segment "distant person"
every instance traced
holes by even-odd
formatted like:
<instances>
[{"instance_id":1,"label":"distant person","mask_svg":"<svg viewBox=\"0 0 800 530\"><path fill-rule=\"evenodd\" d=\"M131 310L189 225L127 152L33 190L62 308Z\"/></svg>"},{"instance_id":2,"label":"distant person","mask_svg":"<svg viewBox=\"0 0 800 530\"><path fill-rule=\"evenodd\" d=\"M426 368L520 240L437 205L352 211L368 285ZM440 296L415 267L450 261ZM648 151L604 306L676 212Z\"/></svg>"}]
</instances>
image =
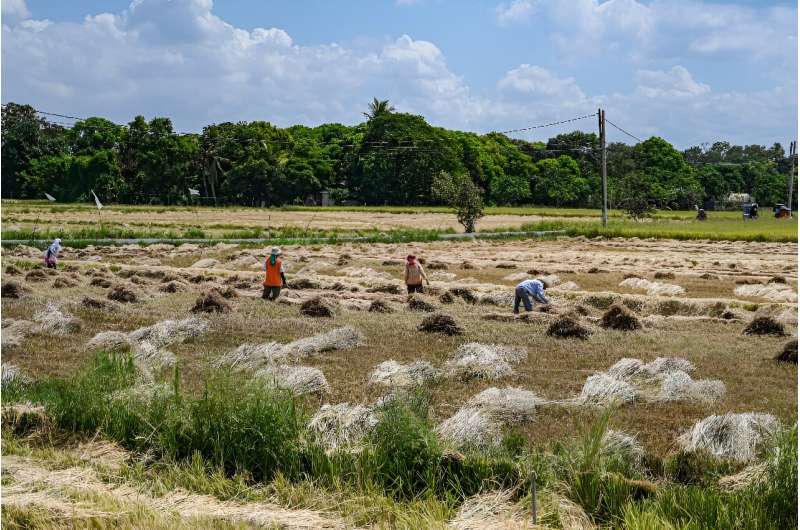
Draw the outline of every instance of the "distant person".
<instances>
[{"instance_id":1,"label":"distant person","mask_svg":"<svg viewBox=\"0 0 800 530\"><path fill-rule=\"evenodd\" d=\"M282 287L286 287L286 281L283 263L281 256L283 252L277 247L273 247L262 268L265 273L265 278L263 284L264 289L261 298L272 301L277 300L280 294Z\"/></svg>"},{"instance_id":2,"label":"distant person","mask_svg":"<svg viewBox=\"0 0 800 530\"><path fill-rule=\"evenodd\" d=\"M416 292L423 293L423 278L430 286L430 283L421 265L415 255L408 255L406 259L405 272L405 278L404 278L408 294L411 294Z\"/></svg>"},{"instance_id":3,"label":"distant person","mask_svg":"<svg viewBox=\"0 0 800 530\"><path fill-rule=\"evenodd\" d=\"M697 212L696 219L699 221L703 221L707 220L707 215L705 209L701 209L703 208L697 210Z\"/></svg>"},{"instance_id":4,"label":"distant person","mask_svg":"<svg viewBox=\"0 0 800 530\"><path fill-rule=\"evenodd\" d=\"M44 261L44 265L48 268L56 269L57 265L58 255L61 249L61 238L56 238L50 246L44 251L43 255Z\"/></svg>"},{"instance_id":5,"label":"distant person","mask_svg":"<svg viewBox=\"0 0 800 530\"><path fill-rule=\"evenodd\" d=\"M530 312L533 308L530 298L533 298L534 302L546 305L550 304L550 300L546 297L544 293L546 286L543 281L536 279L529 279L523 281L517 285L515 289L514 310L514 314L518 314L520 302L522 302L526 311Z\"/></svg>"},{"instance_id":6,"label":"distant person","mask_svg":"<svg viewBox=\"0 0 800 530\"><path fill-rule=\"evenodd\" d=\"M751 207L750 214L751 219L757 219L758 217L758 205L757 203L753 203Z\"/></svg>"}]
</instances>

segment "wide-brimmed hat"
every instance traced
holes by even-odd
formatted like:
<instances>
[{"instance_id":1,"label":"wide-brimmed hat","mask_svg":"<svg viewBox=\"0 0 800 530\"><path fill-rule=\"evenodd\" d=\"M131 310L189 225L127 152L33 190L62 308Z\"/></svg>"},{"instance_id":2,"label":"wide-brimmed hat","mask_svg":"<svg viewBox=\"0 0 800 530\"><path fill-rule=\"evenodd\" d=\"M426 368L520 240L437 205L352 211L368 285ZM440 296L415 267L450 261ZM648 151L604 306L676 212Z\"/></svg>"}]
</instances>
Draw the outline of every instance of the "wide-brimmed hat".
<instances>
[{"instance_id":1,"label":"wide-brimmed hat","mask_svg":"<svg viewBox=\"0 0 800 530\"><path fill-rule=\"evenodd\" d=\"M273 255L278 256L276 255L281 255L282 253L279 247L273 247L270 254Z\"/></svg>"}]
</instances>

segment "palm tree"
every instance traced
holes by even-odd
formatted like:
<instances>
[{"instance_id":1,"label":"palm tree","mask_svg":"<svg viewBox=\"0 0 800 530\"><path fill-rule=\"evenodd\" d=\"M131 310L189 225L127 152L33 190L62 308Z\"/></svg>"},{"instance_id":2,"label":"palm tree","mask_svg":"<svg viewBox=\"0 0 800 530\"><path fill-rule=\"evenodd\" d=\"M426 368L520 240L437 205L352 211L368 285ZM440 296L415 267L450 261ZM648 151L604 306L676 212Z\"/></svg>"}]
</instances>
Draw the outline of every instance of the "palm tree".
<instances>
[{"instance_id":1,"label":"palm tree","mask_svg":"<svg viewBox=\"0 0 800 530\"><path fill-rule=\"evenodd\" d=\"M369 108L368 112L364 112L363 114L369 121L381 115L391 113L396 109L390 105L388 100L378 100L377 98L373 98L373 101L369 104Z\"/></svg>"}]
</instances>

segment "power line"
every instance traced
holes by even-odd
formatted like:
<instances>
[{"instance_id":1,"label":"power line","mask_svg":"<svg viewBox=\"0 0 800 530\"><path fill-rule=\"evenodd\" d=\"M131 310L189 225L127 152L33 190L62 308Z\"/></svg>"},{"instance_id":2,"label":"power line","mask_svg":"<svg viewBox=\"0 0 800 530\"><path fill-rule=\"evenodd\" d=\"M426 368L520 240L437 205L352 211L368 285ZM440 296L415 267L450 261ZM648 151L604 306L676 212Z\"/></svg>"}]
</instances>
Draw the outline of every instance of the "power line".
<instances>
[{"instance_id":1,"label":"power line","mask_svg":"<svg viewBox=\"0 0 800 530\"><path fill-rule=\"evenodd\" d=\"M643 140L628 132L607 119L605 119L605 122L611 125L618 130L625 134L641 143Z\"/></svg>"},{"instance_id":2,"label":"power line","mask_svg":"<svg viewBox=\"0 0 800 530\"><path fill-rule=\"evenodd\" d=\"M554 126L568 123L596 116L597 112L585 115L576 117L564 120L521 128L503 131L499 131L499 134L506 134L526 131Z\"/></svg>"}]
</instances>

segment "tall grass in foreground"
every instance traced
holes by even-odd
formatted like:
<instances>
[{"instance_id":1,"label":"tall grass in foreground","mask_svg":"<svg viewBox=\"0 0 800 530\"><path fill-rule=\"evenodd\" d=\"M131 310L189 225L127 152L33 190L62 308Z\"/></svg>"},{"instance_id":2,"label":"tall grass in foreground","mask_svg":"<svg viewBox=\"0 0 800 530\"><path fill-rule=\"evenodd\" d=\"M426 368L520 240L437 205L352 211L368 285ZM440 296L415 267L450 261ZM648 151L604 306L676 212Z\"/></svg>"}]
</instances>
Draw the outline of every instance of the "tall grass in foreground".
<instances>
[{"instance_id":1,"label":"tall grass in foreground","mask_svg":"<svg viewBox=\"0 0 800 530\"><path fill-rule=\"evenodd\" d=\"M797 428L781 432L766 460L766 478L735 492L722 491L715 482L720 475L741 469L700 454L659 459L647 456L642 462L620 451L610 451L604 443L610 413L604 413L581 438L554 444L549 449L525 447L514 433L507 435L502 448L489 451L457 453L435 436L425 395L396 400L377 410L378 423L359 451L325 452L304 429L308 419L303 404L285 392L271 389L238 374L216 372L208 375L203 389L194 396L182 392L178 370L163 382L141 386L130 357L99 354L84 369L69 379L52 378L25 385L17 383L3 385L3 403L27 401L44 405L51 421L60 429L92 435L96 433L155 459L156 465L184 469L169 481L225 497L244 491L247 483L276 481L285 484L313 484L313 488L354 491L447 512L467 497L488 489L509 488L525 499L534 470L543 500L552 494L563 496L580 506L596 525L618 528L679 528L776 529L797 526Z\"/></svg>"}]
</instances>

